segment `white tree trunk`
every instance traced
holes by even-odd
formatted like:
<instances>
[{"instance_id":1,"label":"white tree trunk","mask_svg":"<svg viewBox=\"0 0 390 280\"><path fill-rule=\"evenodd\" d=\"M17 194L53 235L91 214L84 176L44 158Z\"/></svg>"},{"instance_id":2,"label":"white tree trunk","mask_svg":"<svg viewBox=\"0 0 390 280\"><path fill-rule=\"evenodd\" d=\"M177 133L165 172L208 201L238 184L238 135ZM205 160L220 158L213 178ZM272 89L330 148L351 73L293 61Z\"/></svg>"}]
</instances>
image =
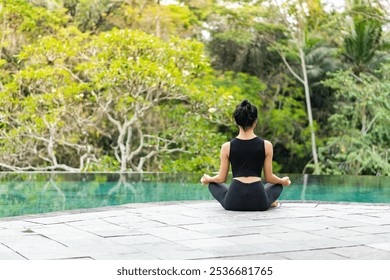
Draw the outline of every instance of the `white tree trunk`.
<instances>
[{"instance_id":1,"label":"white tree trunk","mask_svg":"<svg viewBox=\"0 0 390 280\"><path fill-rule=\"evenodd\" d=\"M302 47L299 47L299 51L300 57L303 76L302 78L304 86L305 92L306 104L309 122L309 126L311 135L311 141L312 153L315 167L314 174L319 174L320 170L319 169L319 165L317 151L316 144L314 127L312 113L310 94L310 91L308 79L304 54Z\"/></svg>"}]
</instances>

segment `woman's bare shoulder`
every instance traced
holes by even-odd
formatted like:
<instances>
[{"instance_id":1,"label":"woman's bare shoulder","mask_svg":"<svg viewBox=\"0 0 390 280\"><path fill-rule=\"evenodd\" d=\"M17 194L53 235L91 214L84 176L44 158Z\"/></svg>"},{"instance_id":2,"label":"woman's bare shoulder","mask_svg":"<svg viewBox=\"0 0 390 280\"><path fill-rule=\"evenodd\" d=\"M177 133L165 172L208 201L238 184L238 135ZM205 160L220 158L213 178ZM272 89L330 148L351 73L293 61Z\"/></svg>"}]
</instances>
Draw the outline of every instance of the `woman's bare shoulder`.
<instances>
[{"instance_id":1,"label":"woman's bare shoulder","mask_svg":"<svg viewBox=\"0 0 390 280\"><path fill-rule=\"evenodd\" d=\"M222 144L222 147L230 147L230 142L226 142Z\"/></svg>"},{"instance_id":2,"label":"woman's bare shoulder","mask_svg":"<svg viewBox=\"0 0 390 280\"><path fill-rule=\"evenodd\" d=\"M271 152L273 155L273 147L271 142L267 140L264 140L265 152L265 154L268 156Z\"/></svg>"},{"instance_id":3,"label":"woman's bare shoulder","mask_svg":"<svg viewBox=\"0 0 390 280\"><path fill-rule=\"evenodd\" d=\"M221 152L222 152L227 155L229 155L230 149L230 142L225 142L221 147Z\"/></svg>"},{"instance_id":4,"label":"woman's bare shoulder","mask_svg":"<svg viewBox=\"0 0 390 280\"><path fill-rule=\"evenodd\" d=\"M230 142L227 142L223 143L223 144L221 148L223 150L229 150L230 148Z\"/></svg>"},{"instance_id":5,"label":"woman's bare shoulder","mask_svg":"<svg viewBox=\"0 0 390 280\"><path fill-rule=\"evenodd\" d=\"M265 140L264 138L263 142L264 140L265 146L271 146L272 148L272 144L269 140Z\"/></svg>"}]
</instances>

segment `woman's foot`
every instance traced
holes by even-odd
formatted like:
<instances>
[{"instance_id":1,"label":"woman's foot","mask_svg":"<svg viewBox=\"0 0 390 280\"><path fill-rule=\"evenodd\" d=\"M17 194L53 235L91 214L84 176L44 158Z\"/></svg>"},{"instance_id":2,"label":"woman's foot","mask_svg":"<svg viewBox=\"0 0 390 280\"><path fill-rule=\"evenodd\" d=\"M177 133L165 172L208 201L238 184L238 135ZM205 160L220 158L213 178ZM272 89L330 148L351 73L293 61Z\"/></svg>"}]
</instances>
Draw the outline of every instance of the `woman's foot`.
<instances>
[{"instance_id":1,"label":"woman's foot","mask_svg":"<svg viewBox=\"0 0 390 280\"><path fill-rule=\"evenodd\" d=\"M271 206L272 207L277 207L281 204L277 201L276 201L272 203Z\"/></svg>"}]
</instances>

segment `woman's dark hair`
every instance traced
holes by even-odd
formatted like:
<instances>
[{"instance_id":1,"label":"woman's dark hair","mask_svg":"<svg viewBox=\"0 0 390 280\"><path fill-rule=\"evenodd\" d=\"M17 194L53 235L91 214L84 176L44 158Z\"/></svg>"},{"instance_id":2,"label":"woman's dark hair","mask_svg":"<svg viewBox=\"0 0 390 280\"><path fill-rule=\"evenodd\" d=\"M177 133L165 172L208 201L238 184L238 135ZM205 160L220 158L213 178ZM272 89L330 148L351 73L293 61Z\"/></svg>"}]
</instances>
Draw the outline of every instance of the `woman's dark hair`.
<instances>
[{"instance_id":1,"label":"woman's dark hair","mask_svg":"<svg viewBox=\"0 0 390 280\"><path fill-rule=\"evenodd\" d=\"M247 100L243 100L239 105L237 105L235 110L233 114L233 116L235 120L237 125L241 126L244 130L245 131L254 124L258 117L258 112L256 106L252 104Z\"/></svg>"}]
</instances>

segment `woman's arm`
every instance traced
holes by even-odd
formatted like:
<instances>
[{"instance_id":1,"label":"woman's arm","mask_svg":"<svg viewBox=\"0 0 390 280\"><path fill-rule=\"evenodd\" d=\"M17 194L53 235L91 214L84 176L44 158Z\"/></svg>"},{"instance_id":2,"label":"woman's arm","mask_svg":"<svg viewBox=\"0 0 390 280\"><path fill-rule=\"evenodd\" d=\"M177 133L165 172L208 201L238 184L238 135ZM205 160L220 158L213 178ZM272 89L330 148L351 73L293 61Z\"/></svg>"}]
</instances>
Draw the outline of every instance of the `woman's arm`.
<instances>
[{"instance_id":1,"label":"woman's arm","mask_svg":"<svg viewBox=\"0 0 390 280\"><path fill-rule=\"evenodd\" d=\"M213 182L216 183L225 183L227 179L229 168L229 158L230 146L230 142L227 142L222 145L220 155L220 168L219 173L215 176L211 177L205 173L201 179L201 183L204 184L208 184Z\"/></svg>"},{"instance_id":2,"label":"woman's arm","mask_svg":"<svg viewBox=\"0 0 390 280\"><path fill-rule=\"evenodd\" d=\"M273 148L272 143L266 140L265 141L265 149L266 157L264 163L264 173L265 179L267 183L276 184L280 184L284 186L288 186L292 183L291 182L288 177L279 178L279 177L273 174L272 168Z\"/></svg>"}]
</instances>

